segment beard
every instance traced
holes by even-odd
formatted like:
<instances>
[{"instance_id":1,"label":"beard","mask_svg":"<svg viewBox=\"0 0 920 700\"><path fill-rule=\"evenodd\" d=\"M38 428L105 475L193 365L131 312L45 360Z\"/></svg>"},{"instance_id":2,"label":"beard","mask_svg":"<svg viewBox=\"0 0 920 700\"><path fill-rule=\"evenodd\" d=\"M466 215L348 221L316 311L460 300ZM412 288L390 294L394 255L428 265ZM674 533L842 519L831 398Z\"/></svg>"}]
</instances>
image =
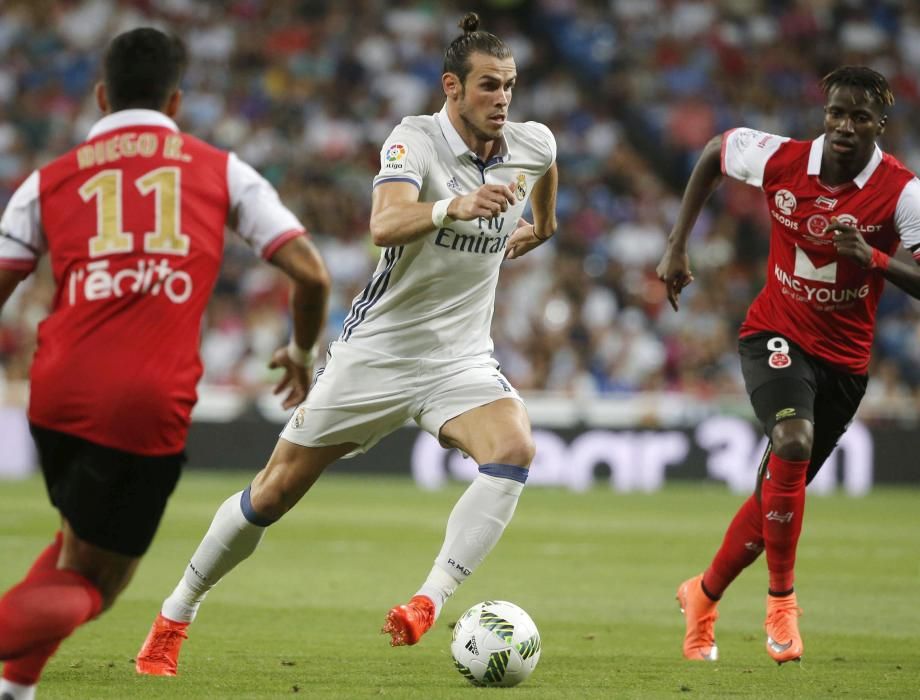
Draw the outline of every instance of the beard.
<instances>
[{"instance_id":1,"label":"beard","mask_svg":"<svg viewBox=\"0 0 920 700\"><path fill-rule=\"evenodd\" d=\"M468 115L468 111L461 106L458 113L465 126L476 139L482 141L490 141L498 139L502 136L503 126L493 127L485 127L475 124Z\"/></svg>"}]
</instances>

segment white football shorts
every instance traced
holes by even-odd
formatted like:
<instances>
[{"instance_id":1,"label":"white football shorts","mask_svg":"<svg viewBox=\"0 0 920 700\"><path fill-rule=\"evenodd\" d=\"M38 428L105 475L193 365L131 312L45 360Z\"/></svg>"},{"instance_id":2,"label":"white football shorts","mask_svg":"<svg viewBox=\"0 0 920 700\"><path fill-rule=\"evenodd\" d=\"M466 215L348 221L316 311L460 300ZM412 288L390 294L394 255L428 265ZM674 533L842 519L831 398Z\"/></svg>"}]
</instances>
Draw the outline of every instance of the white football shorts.
<instances>
[{"instance_id":1,"label":"white football shorts","mask_svg":"<svg viewBox=\"0 0 920 700\"><path fill-rule=\"evenodd\" d=\"M447 421L472 409L506 397L522 401L517 391L500 372L498 362L490 356L456 359L398 358L335 340L330 346L325 367L318 371L308 398L297 407L280 435L287 441L304 446L317 447L353 443L359 446L345 457L365 452L387 435L413 420L425 431L438 438L440 429Z\"/></svg>"}]
</instances>

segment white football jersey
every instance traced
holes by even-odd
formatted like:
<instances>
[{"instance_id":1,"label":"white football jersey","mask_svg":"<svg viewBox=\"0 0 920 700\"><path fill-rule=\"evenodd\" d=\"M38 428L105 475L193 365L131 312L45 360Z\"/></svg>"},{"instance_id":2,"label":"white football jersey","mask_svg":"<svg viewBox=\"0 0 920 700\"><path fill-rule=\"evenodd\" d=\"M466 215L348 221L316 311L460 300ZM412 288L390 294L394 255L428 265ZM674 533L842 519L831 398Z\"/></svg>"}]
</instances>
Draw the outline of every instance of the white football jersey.
<instances>
[{"instance_id":1,"label":"white football jersey","mask_svg":"<svg viewBox=\"0 0 920 700\"><path fill-rule=\"evenodd\" d=\"M361 294L355 297L339 340L394 356L452 358L488 355L494 350L490 332L497 278L509 238L523 213L533 186L555 161L556 151L555 139L547 127L537 122L506 122L500 151L485 164L469 149L450 122L445 107L439 114L407 117L392 132L381 150L381 168L373 185L406 180L419 188L419 201L432 202L469 193L484 184L514 184L515 201L506 212L493 218L450 222L410 244L383 249L375 274Z\"/></svg>"}]
</instances>

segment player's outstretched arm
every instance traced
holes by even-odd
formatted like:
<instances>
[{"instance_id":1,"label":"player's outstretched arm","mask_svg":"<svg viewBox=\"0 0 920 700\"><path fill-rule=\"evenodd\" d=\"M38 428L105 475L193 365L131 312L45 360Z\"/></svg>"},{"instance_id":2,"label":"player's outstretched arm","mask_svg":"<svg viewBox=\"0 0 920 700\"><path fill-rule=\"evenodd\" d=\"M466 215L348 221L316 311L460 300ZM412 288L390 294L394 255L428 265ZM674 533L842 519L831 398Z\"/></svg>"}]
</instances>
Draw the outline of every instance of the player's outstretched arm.
<instances>
[{"instance_id":1,"label":"player's outstretched arm","mask_svg":"<svg viewBox=\"0 0 920 700\"><path fill-rule=\"evenodd\" d=\"M18 270L0 268L0 309L2 309L6 302L17 286L29 273Z\"/></svg>"},{"instance_id":2,"label":"player's outstretched arm","mask_svg":"<svg viewBox=\"0 0 920 700\"><path fill-rule=\"evenodd\" d=\"M916 299L920 299L920 263L912 265L893 258L888 258L887 265L879 266L880 273L889 281Z\"/></svg>"},{"instance_id":3,"label":"player's outstretched arm","mask_svg":"<svg viewBox=\"0 0 920 700\"><path fill-rule=\"evenodd\" d=\"M292 342L287 346L276 350L269 364L271 368L283 368L284 374L274 389L275 395L287 391L282 404L285 409L293 408L304 400L309 390L309 379L316 356L316 345L326 320L330 281L327 271L318 251L311 241L303 235L285 242L272 256L270 262L285 272L291 281L290 307L293 323Z\"/></svg>"},{"instance_id":4,"label":"player's outstretched arm","mask_svg":"<svg viewBox=\"0 0 920 700\"><path fill-rule=\"evenodd\" d=\"M428 234L434 229L448 224L452 220L470 221L479 217L491 218L507 210L514 201L513 185L484 184L469 194L452 198L444 204L418 201L419 192L414 184L405 182L384 182L375 187L372 199L372 209L370 221L370 230L374 244L381 247L391 247L410 243Z\"/></svg>"},{"instance_id":5,"label":"player's outstretched arm","mask_svg":"<svg viewBox=\"0 0 920 700\"><path fill-rule=\"evenodd\" d=\"M833 241L838 255L851 258L863 268L877 271L894 284L914 298L920 299L920 266L908 264L890 257L885 253L869 245L855 227L841 222L834 216L825 231L834 233Z\"/></svg>"},{"instance_id":6,"label":"player's outstretched arm","mask_svg":"<svg viewBox=\"0 0 920 700\"><path fill-rule=\"evenodd\" d=\"M558 185L558 171L555 161L544 175L540 178L534 186L531 198L531 204L534 220L532 225L522 218L518 221L518 227L512 234L508 242L505 256L507 260L520 257L549 239L555 232L557 227L556 212L556 200Z\"/></svg>"},{"instance_id":7,"label":"player's outstretched arm","mask_svg":"<svg viewBox=\"0 0 920 700\"><path fill-rule=\"evenodd\" d=\"M666 286L668 299L675 311L679 308L679 297L681 290L693 281L687 253L687 239L707 199L721 181L721 158L722 136L720 135L710 140L705 147L692 172L683 196L677 218L668 240L666 251L656 270L659 278Z\"/></svg>"}]
</instances>

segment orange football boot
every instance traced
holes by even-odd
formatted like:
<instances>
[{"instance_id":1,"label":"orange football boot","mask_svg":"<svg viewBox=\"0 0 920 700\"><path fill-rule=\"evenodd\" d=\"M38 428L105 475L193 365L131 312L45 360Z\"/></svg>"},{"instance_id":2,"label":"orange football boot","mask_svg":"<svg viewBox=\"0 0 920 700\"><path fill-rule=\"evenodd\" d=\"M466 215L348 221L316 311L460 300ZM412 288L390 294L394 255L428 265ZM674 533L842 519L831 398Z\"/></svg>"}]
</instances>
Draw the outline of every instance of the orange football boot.
<instances>
[{"instance_id":1,"label":"orange football boot","mask_svg":"<svg viewBox=\"0 0 920 700\"><path fill-rule=\"evenodd\" d=\"M391 635L391 646L415 645L426 631L434 624L435 608L434 602L426 596L416 595L407 604L395 606L388 612L385 623L380 632Z\"/></svg>"},{"instance_id":2,"label":"orange football boot","mask_svg":"<svg viewBox=\"0 0 920 700\"><path fill-rule=\"evenodd\" d=\"M802 611L797 605L796 595L793 593L784 597L767 596L767 614L764 628L767 634L766 647L770 656L779 664L791 661L799 661L804 651L803 643L798 628L798 619Z\"/></svg>"},{"instance_id":3,"label":"orange football boot","mask_svg":"<svg viewBox=\"0 0 920 700\"><path fill-rule=\"evenodd\" d=\"M718 649L714 639L714 625L718 618L717 603L708 597L702 590L702 573L682 583L679 587L676 595L681 611L685 616L686 630L683 645L683 654L686 659L700 661L716 661L718 657Z\"/></svg>"},{"instance_id":4,"label":"orange football boot","mask_svg":"<svg viewBox=\"0 0 920 700\"><path fill-rule=\"evenodd\" d=\"M179 652L183 641L188 637L186 630L190 624L173 621L159 614L155 620L149 633L136 658L135 664L136 672L140 674L166 676L176 676Z\"/></svg>"}]
</instances>

